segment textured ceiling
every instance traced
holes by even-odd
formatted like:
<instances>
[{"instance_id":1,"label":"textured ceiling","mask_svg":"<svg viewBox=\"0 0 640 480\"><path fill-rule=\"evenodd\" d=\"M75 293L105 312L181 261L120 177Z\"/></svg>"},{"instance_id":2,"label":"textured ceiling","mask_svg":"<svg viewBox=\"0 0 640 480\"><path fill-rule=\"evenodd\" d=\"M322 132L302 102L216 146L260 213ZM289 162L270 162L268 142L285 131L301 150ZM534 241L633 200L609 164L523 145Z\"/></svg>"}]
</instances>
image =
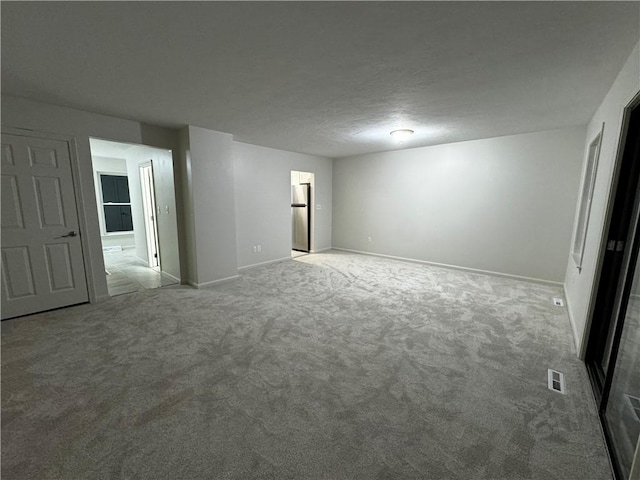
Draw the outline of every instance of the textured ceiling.
<instances>
[{"instance_id":1,"label":"textured ceiling","mask_svg":"<svg viewBox=\"0 0 640 480\"><path fill-rule=\"evenodd\" d=\"M453 142L582 124L589 120L640 36L639 2L119 2L2 2L2 92L165 126L193 125L233 134L236 140L287 150L336 157L400 148ZM388 133L395 128L412 128L416 134L402 145L395 144Z\"/></svg>"}]
</instances>

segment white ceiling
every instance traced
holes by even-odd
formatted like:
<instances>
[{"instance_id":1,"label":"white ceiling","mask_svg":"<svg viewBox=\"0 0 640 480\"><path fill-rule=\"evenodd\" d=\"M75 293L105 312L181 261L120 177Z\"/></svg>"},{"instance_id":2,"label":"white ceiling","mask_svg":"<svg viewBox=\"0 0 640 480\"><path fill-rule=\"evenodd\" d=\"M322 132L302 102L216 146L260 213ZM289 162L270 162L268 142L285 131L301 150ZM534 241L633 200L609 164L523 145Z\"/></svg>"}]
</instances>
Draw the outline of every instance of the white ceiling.
<instances>
[{"instance_id":1,"label":"white ceiling","mask_svg":"<svg viewBox=\"0 0 640 480\"><path fill-rule=\"evenodd\" d=\"M293 151L336 157L400 148L438 144L583 124L590 119L640 36L640 2L115 2L2 2L2 92L160 125L175 127L189 124L233 134L236 140ZM388 135L394 128L410 128L416 131L412 139L399 146Z\"/></svg>"}]
</instances>

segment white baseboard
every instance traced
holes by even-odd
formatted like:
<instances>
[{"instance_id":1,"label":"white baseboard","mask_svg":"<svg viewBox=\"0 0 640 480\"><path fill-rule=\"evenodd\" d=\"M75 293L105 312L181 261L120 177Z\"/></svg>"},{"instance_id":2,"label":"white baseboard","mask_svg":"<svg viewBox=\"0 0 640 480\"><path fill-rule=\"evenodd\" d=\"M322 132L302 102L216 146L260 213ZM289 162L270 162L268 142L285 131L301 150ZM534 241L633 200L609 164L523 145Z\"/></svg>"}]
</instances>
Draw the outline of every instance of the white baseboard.
<instances>
[{"instance_id":1,"label":"white baseboard","mask_svg":"<svg viewBox=\"0 0 640 480\"><path fill-rule=\"evenodd\" d=\"M149 265L148 260L145 260L136 255L134 258L145 266L150 268Z\"/></svg>"},{"instance_id":2,"label":"white baseboard","mask_svg":"<svg viewBox=\"0 0 640 480\"><path fill-rule=\"evenodd\" d=\"M564 283L529 277L521 276L517 275L485 270L477 269L473 268L427 261L403 257L381 254L370 252L356 250L336 247L332 247L333 250L343 251L367 255L415 263L467 272L471 273L501 277L557 287L562 287Z\"/></svg>"},{"instance_id":3,"label":"white baseboard","mask_svg":"<svg viewBox=\"0 0 640 480\"><path fill-rule=\"evenodd\" d=\"M272 260L270 260L253 264L244 266L238 268L238 271L241 272L246 271L253 268L270 264L290 260L293 258L290 256L286 257L284 257Z\"/></svg>"},{"instance_id":4,"label":"white baseboard","mask_svg":"<svg viewBox=\"0 0 640 480\"><path fill-rule=\"evenodd\" d=\"M581 358L580 343L580 339L578 336L577 329L574 318L571 305L569 299L569 297L566 290L566 286L563 284L564 297L568 314L569 319L571 326L574 340L575 352L577 357Z\"/></svg>"},{"instance_id":5,"label":"white baseboard","mask_svg":"<svg viewBox=\"0 0 640 480\"><path fill-rule=\"evenodd\" d=\"M334 247L327 247L320 249L311 251L310 253L319 253L334 249L332 248Z\"/></svg>"},{"instance_id":6,"label":"white baseboard","mask_svg":"<svg viewBox=\"0 0 640 480\"><path fill-rule=\"evenodd\" d=\"M238 275L233 275L235 276L232 276L208 282L200 283L196 283L192 281L188 281L187 283L197 289L204 288L216 285L221 283L240 278L242 276Z\"/></svg>"},{"instance_id":7,"label":"white baseboard","mask_svg":"<svg viewBox=\"0 0 640 480\"><path fill-rule=\"evenodd\" d=\"M161 271L161 275L166 277L178 283L181 283L181 279L173 275L163 271Z\"/></svg>"}]
</instances>

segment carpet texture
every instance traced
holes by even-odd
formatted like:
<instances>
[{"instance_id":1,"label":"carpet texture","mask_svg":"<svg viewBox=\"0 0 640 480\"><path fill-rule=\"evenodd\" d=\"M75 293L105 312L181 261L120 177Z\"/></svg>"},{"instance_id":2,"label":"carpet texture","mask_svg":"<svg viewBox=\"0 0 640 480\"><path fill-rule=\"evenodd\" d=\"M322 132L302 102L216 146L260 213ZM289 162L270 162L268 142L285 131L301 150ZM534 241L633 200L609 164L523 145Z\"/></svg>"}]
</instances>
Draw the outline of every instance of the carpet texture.
<instances>
[{"instance_id":1,"label":"carpet texture","mask_svg":"<svg viewBox=\"0 0 640 480\"><path fill-rule=\"evenodd\" d=\"M13 479L493 479L597 480L612 479L584 366L575 355L566 309L553 306L552 298L563 295L560 288L373 257L332 251L251 269L240 278L209 289L167 288L119 296L106 301L2 322L2 478ZM547 368L561 370L566 376L567 395L547 390Z\"/></svg>"}]
</instances>

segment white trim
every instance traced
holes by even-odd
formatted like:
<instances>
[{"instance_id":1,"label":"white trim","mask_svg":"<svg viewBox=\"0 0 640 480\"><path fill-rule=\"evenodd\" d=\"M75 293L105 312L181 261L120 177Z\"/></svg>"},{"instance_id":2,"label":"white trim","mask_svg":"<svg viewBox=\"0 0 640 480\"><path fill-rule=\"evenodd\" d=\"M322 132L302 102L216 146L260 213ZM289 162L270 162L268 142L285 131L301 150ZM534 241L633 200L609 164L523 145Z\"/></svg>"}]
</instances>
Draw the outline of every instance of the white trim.
<instances>
[{"instance_id":1,"label":"white trim","mask_svg":"<svg viewBox=\"0 0 640 480\"><path fill-rule=\"evenodd\" d=\"M181 279L173 275L163 271L160 272L162 276L165 276L174 281L178 283L181 283Z\"/></svg>"},{"instance_id":2,"label":"white trim","mask_svg":"<svg viewBox=\"0 0 640 480\"><path fill-rule=\"evenodd\" d=\"M115 237L130 236L134 236L134 232L132 231L126 231L124 232L109 232L102 235L101 236L101 237L108 238Z\"/></svg>"},{"instance_id":3,"label":"white trim","mask_svg":"<svg viewBox=\"0 0 640 480\"><path fill-rule=\"evenodd\" d=\"M317 250L312 251L309 253L316 254L314 253L319 253L331 250L334 248L332 247L327 247Z\"/></svg>"},{"instance_id":4,"label":"white trim","mask_svg":"<svg viewBox=\"0 0 640 480\"><path fill-rule=\"evenodd\" d=\"M572 245L570 255L579 272L582 270L585 249L593 197L597 177L599 158L604 132L605 123L603 122L600 130L593 140L589 144L586 149L586 158L584 164L584 171L582 176L580 193L579 194L579 202L577 208L577 219L575 219L574 230L572 237ZM584 213L584 224L579 232L579 222L581 217L581 213ZM578 251L575 244L579 234L582 237ZM587 199L583 198L586 191L587 193ZM591 164L591 170L588 168Z\"/></svg>"},{"instance_id":5,"label":"white trim","mask_svg":"<svg viewBox=\"0 0 640 480\"><path fill-rule=\"evenodd\" d=\"M196 283L192 281L188 281L187 283L197 289L203 288L216 285L220 283L226 282L232 280L237 279L241 277L241 275L235 275L233 276L232 276L220 279L202 283Z\"/></svg>"},{"instance_id":6,"label":"white trim","mask_svg":"<svg viewBox=\"0 0 640 480\"><path fill-rule=\"evenodd\" d=\"M397 260L450 269L457 270L475 274L495 276L552 286L558 287L564 285L560 282L556 282L547 280L504 273L454 265L445 264L403 257L381 254L344 248L334 247L331 249L349 252Z\"/></svg>"},{"instance_id":7,"label":"white trim","mask_svg":"<svg viewBox=\"0 0 640 480\"><path fill-rule=\"evenodd\" d=\"M631 110L640 104L640 91L631 94L631 98L622 109L622 117L619 128L616 148L608 179L608 193L604 213L603 222L600 233L600 240L595 255L596 263L594 272L590 279L591 283L586 313L584 319L585 324L581 340L581 347L578 357L584 361L593 324L593 317L597 299L597 295L600 284L602 271L608 238L619 180L621 166L627 139L629 135L629 129Z\"/></svg>"},{"instance_id":8,"label":"white trim","mask_svg":"<svg viewBox=\"0 0 640 480\"><path fill-rule=\"evenodd\" d=\"M284 257L276 259L266 261L239 267L238 268L238 272L242 272L257 267L289 260L293 258L290 256L286 257Z\"/></svg>"},{"instance_id":9,"label":"white trim","mask_svg":"<svg viewBox=\"0 0 640 480\"><path fill-rule=\"evenodd\" d=\"M566 284L563 284L563 289L567 311L574 339L574 343L576 356L579 358L583 359L582 354L580 347L580 338L578 334L577 329L570 302L568 293L566 288Z\"/></svg>"}]
</instances>

